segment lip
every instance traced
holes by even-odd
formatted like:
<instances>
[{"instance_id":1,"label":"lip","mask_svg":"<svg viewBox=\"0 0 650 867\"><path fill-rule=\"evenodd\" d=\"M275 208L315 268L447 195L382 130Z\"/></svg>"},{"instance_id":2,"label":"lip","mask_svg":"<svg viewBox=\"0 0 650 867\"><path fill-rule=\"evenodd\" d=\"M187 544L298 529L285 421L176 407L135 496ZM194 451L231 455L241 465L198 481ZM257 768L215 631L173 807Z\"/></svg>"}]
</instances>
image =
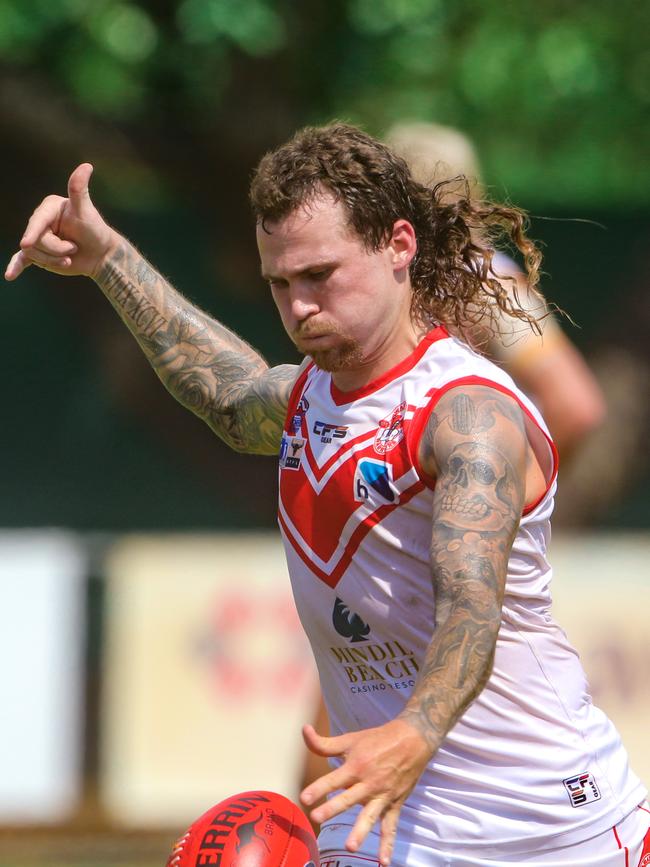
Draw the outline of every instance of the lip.
<instances>
[{"instance_id":1,"label":"lip","mask_svg":"<svg viewBox=\"0 0 650 867\"><path fill-rule=\"evenodd\" d=\"M303 335L296 337L296 343L305 345L316 343L320 341L328 339L332 336L330 333L322 333L324 334L310 335L311 336Z\"/></svg>"}]
</instances>

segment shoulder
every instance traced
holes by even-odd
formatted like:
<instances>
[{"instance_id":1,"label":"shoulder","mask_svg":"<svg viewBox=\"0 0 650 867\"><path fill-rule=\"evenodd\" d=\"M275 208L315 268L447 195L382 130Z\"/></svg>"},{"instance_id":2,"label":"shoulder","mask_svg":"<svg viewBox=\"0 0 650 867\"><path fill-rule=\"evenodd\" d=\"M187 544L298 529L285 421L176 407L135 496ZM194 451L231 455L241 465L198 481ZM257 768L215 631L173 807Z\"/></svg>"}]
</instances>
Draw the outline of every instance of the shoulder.
<instances>
[{"instance_id":1,"label":"shoulder","mask_svg":"<svg viewBox=\"0 0 650 867\"><path fill-rule=\"evenodd\" d=\"M450 460L459 450L474 454L491 452L511 455L516 464L524 456L526 440L524 416L515 396L500 390L489 383L460 383L452 386L439 399L432 410L423 431L419 446L420 464L429 477L436 478L449 467Z\"/></svg>"}]
</instances>

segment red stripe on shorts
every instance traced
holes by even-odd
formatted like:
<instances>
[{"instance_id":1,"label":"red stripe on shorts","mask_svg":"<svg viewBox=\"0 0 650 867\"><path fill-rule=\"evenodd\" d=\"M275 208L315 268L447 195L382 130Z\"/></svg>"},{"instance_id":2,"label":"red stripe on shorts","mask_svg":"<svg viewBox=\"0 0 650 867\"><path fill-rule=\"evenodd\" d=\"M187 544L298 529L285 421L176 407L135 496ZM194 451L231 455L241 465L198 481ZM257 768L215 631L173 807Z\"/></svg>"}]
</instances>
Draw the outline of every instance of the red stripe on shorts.
<instances>
[{"instance_id":1,"label":"red stripe on shorts","mask_svg":"<svg viewBox=\"0 0 650 867\"><path fill-rule=\"evenodd\" d=\"M617 826L613 826L612 830L614 834L619 850L624 849L625 855L625 867L629 867L629 852L628 847L623 847L620 840L616 827Z\"/></svg>"}]
</instances>

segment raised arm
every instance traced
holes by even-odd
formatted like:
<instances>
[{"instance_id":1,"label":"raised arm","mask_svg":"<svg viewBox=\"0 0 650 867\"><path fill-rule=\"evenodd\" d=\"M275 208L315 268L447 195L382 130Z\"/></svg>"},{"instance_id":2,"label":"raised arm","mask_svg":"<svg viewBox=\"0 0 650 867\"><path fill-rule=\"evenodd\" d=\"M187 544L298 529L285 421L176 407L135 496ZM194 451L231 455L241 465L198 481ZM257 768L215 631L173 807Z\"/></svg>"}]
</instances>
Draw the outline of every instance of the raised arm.
<instances>
[{"instance_id":1,"label":"raised arm","mask_svg":"<svg viewBox=\"0 0 650 867\"><path fill-rule=\"evenodd\" d=\"M191 303L172 287L129 242L107 225L91 201L88 190L92 167L84 163L71 174L68 187L68 197L48 196L32 215L22 240L20 251L14 255L5 273L6 279L14 280L31 264L61 275L88 275L97 283L135 337L161 380L173 396L205 421L228 445L239 451L272 454L277 451L289 396L297 371L293 364L271 368L247 343Z\"/></svg>"},{"instance_id":2,"label":"raised arm","mask_svg":"<svg viewBox=\"0 0 650 867\"><path fill-rule=\"evenodd\" d=\"M328 738L319 736L310 725L304 728L305 741L311 750L323 756L344 756L343 765L308 786L302 793L302 801L310 807L326 795L342 790L310 812L312 820L319 824L356 804L364 805L345 845L355 852L376 822L381 821L380 864L389 865L401 807L451 728L482 690L490 676L500 621L508 558L524 505L527 464L527 447L521 411L513 400L488 387L475 387L447 392L431 415L421 446L421 464L436 480L432 513L431 572L435 603L435 622L431 624L432 637L411 697L397 718L379 727Z\"/></svg>"}]
</instances>

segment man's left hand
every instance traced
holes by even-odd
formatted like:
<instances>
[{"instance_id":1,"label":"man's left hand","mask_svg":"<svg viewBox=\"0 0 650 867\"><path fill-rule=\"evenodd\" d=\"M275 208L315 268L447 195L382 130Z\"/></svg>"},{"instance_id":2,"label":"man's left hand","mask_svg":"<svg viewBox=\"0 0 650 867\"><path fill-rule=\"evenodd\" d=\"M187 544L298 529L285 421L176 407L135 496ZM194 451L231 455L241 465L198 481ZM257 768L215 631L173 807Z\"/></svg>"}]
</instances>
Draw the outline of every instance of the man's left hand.
<instances>
[{"instance_id":1,"label":"man's left hand","mask_svg":"<svg viewBox=\"0 0 650 867\"><path fill-rule=\"evenodd\" d=\"M308 785L301 794L301 802L308 807L335 791L340 792L310 812L311 820L320 824L357 804L364 805L345 844L350 852L357 851L374 825L380 821L381 829L379 859L382 865L388 867L392 853L400 810L432 756L432 751L423 736L414 726L403 720L397 719L378 727L330 737L320 736L310 724L303 727L303 737L308 748L318 755L329 757L343 756L343 765Z\"/></svg>"}]
</instances>

